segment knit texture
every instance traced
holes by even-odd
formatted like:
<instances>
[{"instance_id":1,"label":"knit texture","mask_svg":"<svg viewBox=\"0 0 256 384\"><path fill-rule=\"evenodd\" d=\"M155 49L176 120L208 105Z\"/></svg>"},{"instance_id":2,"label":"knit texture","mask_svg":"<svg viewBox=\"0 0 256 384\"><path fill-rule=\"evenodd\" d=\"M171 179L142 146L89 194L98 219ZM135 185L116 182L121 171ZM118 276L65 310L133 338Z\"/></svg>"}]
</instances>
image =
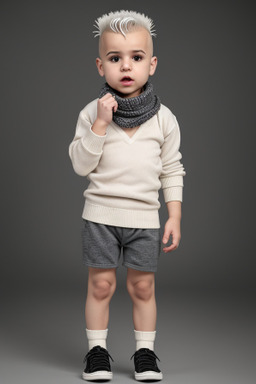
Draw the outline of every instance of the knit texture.
<instances>
[{"instance_id":1,"label":"knit texture","mask_svg":"<svg viewBox=\"0 0 256 384\"><path fill-rule=\"evenodd\" d=\"M161 104L160 110L150 119L139 127L131 138L126 131L113 122L110 123L104 136L96 135L91 128L97 117L97 110L98 98L91 102L80 112L77 123L75 136L69 147L69 154L76 173L89 179L90 183L84 193L85 203L82 215L84 219L103 224L131 228L159 228L160 224L158 211L160 207L158 190L162 187L165 201L182 201L183 179L185 172L181 162L180 143L180 132L178 123L176 118L168 108Z\"/></svg>"},{"instance_id":2,"label":"knit texture","mask_svg":"<svg viewBox=\"0 0 256 384\"><path fill-rule=\"evenodd\" d=\"M118 104L118 108L116 112L113 112L113 121L119 126L123 128L131 128L139 126L148 120L156 114L160 108L161 104L158 96L154 94L153 89L152 83L148 82L144 85L144 91L139 95L134 97L128 98L124 98L119 96L116 91L112 88L106 82L100 92L99 98L103 97L105 94L110 93L115 96L115 98Z\"/></svg>"}]
</instances>

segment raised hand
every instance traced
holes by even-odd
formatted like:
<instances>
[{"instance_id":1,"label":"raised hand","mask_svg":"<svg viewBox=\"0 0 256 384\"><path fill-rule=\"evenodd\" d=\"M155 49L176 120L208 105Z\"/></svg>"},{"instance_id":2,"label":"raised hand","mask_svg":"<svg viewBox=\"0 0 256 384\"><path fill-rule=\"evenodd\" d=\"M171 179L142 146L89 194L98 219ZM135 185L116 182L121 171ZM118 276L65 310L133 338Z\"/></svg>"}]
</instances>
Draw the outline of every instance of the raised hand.
<instances>
[{"instance_id":1,"label":"raised hand","mask_svg":"<svg viewBox=\"0 0 256 384\"><path fill-rule=\"evenodd\" d=\"M113 112L117 112L116 111L118 107L118 103L116 101L114 96L109 93L108 93L98 100L97 109L97 117L92 127L93 132L94 132L99 135L105 135L107 127L111 122L113 118Z\"/></svg>"}]
</instances>

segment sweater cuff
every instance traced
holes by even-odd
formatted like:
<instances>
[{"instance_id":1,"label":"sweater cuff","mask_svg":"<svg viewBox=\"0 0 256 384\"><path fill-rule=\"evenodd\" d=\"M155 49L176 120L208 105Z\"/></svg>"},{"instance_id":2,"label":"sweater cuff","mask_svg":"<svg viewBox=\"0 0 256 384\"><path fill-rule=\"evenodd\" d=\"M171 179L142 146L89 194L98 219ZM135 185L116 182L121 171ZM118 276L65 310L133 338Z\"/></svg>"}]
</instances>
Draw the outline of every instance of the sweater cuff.
<instances>
[{"instance_id":1,"label":"sweater cuff","mask_svg":"<svg viewBox=\"0 0 256 384\"><path fill-rule=\"evenodd\" d=\"M176 186L172 187L163 189L164 200L165 202L166 203L170 201L183 201L183 187L181 186Z\"/></svg>"},{"instance_id":2,"label":"sweater cuff","mask_svg":"<svg viewBox=\"0 0 256 384\"><path fill-rule=\"evenodd\" d=\"M160 178L162 187L162 189L178 186L183 186L183 176L179 175L177 175L178 176L164 177Z\"/></svg>"},{"instance_id":3,"label":"sweater cuff","mask_svg":"<svg viewBox=\"0 0 256 384\"><path fill-rule=\"evenodd\" d=\"M165 202L171 201L175 201L177 200L182 202L183 188L183 176L179 175L175 176L169 177L165 177L161 178L161 183Z\"/></svg>"},{"instance_id":4,"label":"sweater cuff","mask_svg":"<svg viewBox=\"0 0 256 384\"><path fill-rule=\"evenodd\" d=\"M107 134L106 134L103 136L98 135L94 133L90 126L90 128L85 131L85 134L82 139L82 143L85 148L90 152L96 154L101 154L102 152L103 146L106 139Z\"/></svg>"}]
</instances>

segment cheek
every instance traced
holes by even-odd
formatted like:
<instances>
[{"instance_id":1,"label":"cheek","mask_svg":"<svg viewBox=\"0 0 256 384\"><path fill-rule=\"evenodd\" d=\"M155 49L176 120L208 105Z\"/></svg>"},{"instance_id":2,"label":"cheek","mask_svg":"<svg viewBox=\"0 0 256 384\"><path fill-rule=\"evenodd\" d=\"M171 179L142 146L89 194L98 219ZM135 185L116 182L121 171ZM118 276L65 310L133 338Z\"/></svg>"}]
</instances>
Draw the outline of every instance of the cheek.
<instances>
[{"instance_id":1,"label":"cheek","mask_svg":"<svg viewBox=\"0 0 256 384\"><path fill-rule=\"evenodd\" d=\"M113 66L109 66L107 64L104 68L104 72L106 79L107 77L110 78L114 77L116 71L114 70Z\"/></svg>"},{"instance_id":2,"label":"cheek","mask_svg":"<svg viewBox=\"0 0 256 384\"><path fill-rule=\"evenodd\" d=\"M151 69L149 63L145 63L144 65L140 67L140 71L142 76L145 77L147 77L149 74Z\"/></svg>"}]
</instances>

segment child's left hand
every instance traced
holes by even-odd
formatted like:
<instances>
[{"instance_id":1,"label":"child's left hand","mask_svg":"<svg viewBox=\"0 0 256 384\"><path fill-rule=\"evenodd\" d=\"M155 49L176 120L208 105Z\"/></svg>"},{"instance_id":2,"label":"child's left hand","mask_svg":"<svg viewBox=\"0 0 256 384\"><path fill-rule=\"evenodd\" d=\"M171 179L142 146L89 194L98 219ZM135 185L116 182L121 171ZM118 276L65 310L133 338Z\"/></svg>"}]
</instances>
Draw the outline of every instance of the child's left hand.
<instances>
[{"instance_id":1,"label":"child's left hand","mask_svg":"<svg viewBox=\"0 0 256 384\"><path fill-rule=\"evenodd\" d=\"M165 225L164 235L162 240L163 244L167 244L169 240L170 234L172 237L172 244L169 246L164 247L163 250L165 253L170 252L178 248L181 237L180 224L180 219L170 217L167 221Z\"/></svg>"}]
</instances>

